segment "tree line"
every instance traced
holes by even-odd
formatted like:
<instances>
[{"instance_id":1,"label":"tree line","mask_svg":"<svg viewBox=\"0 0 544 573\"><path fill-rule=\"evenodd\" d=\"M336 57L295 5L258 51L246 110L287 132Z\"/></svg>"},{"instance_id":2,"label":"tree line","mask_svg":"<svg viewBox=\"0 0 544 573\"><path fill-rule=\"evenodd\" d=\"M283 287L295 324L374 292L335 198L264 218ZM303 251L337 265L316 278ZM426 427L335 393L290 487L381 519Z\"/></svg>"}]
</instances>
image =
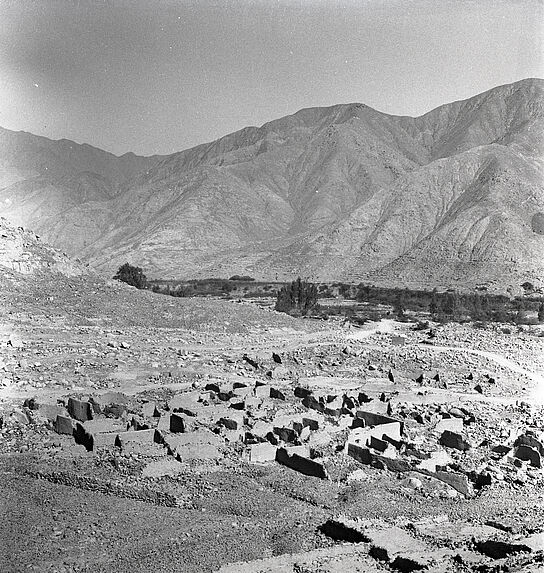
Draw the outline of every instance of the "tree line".
<instances>
[{"instance_id":1,"label":"tree line","mask_svg":"<svg viewBox=\"0 0 544 573\"><path fill-rule=\"evenodd\" d=\"M527 296L513 298L503 295L493 295L485 292L461 293L451 289L440 293L436 288L431 291L381 287L365 284L354 285L341 283L323 284L317 285L299 278L282 286L277 292L276 297L275 310L298 316L327 313L327 309L319 309L318 298L326 296L333 296L333 288L343 297L362 303L391 306L393 314L400 319L405 319L407 311L428 312L434 321L463 320L509 322L522 323L527 320L527 314L536 312L538 322L544 322L544 299L529 295L528 282L522 285ZM255 281L252 277L235 275L229 279L208 279L204 281L191 281L191 286L179 286L174 289L167 288L161 291L156 284L152 291L179 297L221 293L226 295L236 287L229 281ZM114 278L140 289L148 288L148 281L142 269L125 262L118 270Z\"/></svg>"}]
</instances>

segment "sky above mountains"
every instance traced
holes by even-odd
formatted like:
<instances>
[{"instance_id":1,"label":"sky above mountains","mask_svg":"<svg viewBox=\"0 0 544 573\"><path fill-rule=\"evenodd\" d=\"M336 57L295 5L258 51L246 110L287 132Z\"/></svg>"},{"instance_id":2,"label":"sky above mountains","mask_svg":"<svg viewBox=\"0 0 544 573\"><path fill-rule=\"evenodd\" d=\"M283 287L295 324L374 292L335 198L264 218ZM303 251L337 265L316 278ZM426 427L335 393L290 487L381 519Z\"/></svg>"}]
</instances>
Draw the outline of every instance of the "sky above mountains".
<instances>
[{"instance_id":1,"label":"sky above mountains","mask_svg":"<svg viewBox=\"0 0 544 573\"><path fill-rule=\"evenodd\" d=\"M248 125L258 125L304 108L360 101L387 113L418 116L443 103L466 98L495 86L528 77L544 77L544 3L540 0L192 0L42 0L35 2L0 0L0 126L15 130L24 130L55 139L66 138L88 143L118 154L132 151L139 154L170 153L214 139Z\"/></svg>"}]
</instances>

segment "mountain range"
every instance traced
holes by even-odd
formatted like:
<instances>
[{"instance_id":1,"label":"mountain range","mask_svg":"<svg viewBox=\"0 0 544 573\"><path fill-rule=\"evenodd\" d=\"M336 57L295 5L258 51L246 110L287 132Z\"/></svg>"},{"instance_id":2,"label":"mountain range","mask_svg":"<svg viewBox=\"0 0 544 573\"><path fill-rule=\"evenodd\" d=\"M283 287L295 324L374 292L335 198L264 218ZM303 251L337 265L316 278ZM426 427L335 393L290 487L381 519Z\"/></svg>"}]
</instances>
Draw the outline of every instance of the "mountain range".
<instances>
[{"instance_id":1,"label":"mountain range","mask_svg":"<svg viewBox=\"0 0 544 573\"><path fill-rule=\"evenodd\" d=\"M95 148L65 140L54 141L27 133L0 129L0 215L33 230L56 247L110 275L125 261L141 266L149 277L169 278L226 277L237 273L261 279L290 279L299 275L314 280L362 282L420 287L472 288L479 285L492 290L516 289L526 280L544 286L544 80L529 79L498 87L463 101L448 103L420 117L392 116L358 103L306 109L258 127L248 127L206 144L166 156L140 157L130 153L119 157Z\"/></svg>"}]
</instances>

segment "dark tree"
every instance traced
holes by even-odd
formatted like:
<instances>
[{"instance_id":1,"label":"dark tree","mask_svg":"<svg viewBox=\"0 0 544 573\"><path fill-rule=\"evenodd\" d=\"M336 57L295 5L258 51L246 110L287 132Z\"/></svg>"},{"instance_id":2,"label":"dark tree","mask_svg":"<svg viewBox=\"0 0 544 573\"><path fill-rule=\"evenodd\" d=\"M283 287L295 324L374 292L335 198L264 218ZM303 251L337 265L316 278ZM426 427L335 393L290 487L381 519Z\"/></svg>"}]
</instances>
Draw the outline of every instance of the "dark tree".
<instances>
[{"instance_id":1,"label":"dark tree","mask_svg":"<svg viewBox=\"0 0 544 573\"><path fill-rule=\"evenodd\" d=\"M305 315L317 306L318 292L317 288L314 284L302 281L300 277L291 283L282 287L278 292L276 301L275 310L282 312L291 313L295 311Z\"/></svg>"},{"instance_id":2,"label":"dark tree","mask_svg":"<svg viewBox=\"0 0 544 573\"><path fill-rule=\"evenodd\" d=\"M406 300L404 294L401 292L399 292L393 304L393 311L400 320L404 317L404 313L406 309Z\"/></svg>"},{"instance_id":3,"label":"dark tree","mask_svg":"<svg viewBox=\"0 0 544 573\"><path fill-rule=\"evenodd\" d=\"M538 308L538 312L537 317L538 315L538 321L542 323L543 321L544 323L544 302L541 302Z\"/></svg>"},{"instance_id":4,"label":"dark tree","mask_svg":"<svg viewBox=\"0 0 544 573\"><path fill-rule=\"evenodd\" d=\"M431 315L435 315L439 313L440 309L440 303L437 290L438 289L434 288L431 295L431 300L429 306L429 311Z\"/></svg>"},{"instance_id":5,"label":"dark tree","mask_svg":"<svg viewBox=\"0 0 544 573\"><path fill-rule=\"evenodd\" d=\"M472 298L471 311L471 317L475 320L481 320L484 316L481 296L479 294L475 294Z\"/></svg>"},{"instance_id":6,"label":"dark tree","mask_svg":"<svg viewBox=\"0 0 544 573\"><path fill-rule=\"evenodd\" d=\"M116 274L113 278L119 280L137 288L142 289L146 288L147 283L147 279L143 272L142 268L133 266L128 263L126 263L119 268Z\"/></svg>"},{"instance_id":7,"label":"dark tree","mask_svg":"<svg viewBox=\"0 0 544 573\"><path fill-rule=\"evenodd\" d=\"M443 309L446 314L455 318L457 316L459 309L459 296L457 291L448 291L445 296L444 307Z\"/></svg>"}]
</instances>

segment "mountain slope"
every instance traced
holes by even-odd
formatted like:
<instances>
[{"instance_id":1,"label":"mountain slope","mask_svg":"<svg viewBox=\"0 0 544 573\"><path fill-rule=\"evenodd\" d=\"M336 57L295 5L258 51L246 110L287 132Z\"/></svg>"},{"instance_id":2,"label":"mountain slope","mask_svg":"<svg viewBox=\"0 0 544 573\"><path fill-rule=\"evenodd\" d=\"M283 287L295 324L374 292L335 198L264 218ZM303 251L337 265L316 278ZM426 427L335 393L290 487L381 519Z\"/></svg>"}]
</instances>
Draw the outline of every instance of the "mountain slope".
<instances>
[{"instance_id":1,"label":"mountain slope","mask_svg":"<svg viewBox=\"0 0 544 573\"><path fill-rule=\"evenodd\" d=\"M161 158L110 158L97 167L96 150L85 160L77 154L58 167L53 192L45 184L52 179L43 172L0 189L0 206L5 215L38 229L53 243L109 272L127 260L144 267L149 275L165 277L227 276L241 273L263 278L289 278L298 273L315 279L390 282L415 286L473 286L482 282L500 290L527 280L538 283L544 275L544 241L538 214L544 211L543 114L544 81L531 79L496 88L464 101L449 103L417 118L390 116L358 103L307 109L258 127L249 127L210 143ZM18 160L19 174L33 162ZM55 154L64 159L62 145ZM14 165L3 157L0 165Z\"/></svg>"},{"instance_id":2,"label":"mountain slope","mask_svg":"<svg viewBox=\"0 0 544 573\"><path fill-rule=\"evenodd\" d=\"M15 223L31 228L45 237L52 243L73 255L78 255L85 245L95 240L101 234L109 201L129 185L136 175L152 166L161 156L141 157L128 153L120 157L85 144L78 144L68 140L53 141L43 137L24 132L15 132L0 128L0 214Z\"/></svg>"}]
</instances>

